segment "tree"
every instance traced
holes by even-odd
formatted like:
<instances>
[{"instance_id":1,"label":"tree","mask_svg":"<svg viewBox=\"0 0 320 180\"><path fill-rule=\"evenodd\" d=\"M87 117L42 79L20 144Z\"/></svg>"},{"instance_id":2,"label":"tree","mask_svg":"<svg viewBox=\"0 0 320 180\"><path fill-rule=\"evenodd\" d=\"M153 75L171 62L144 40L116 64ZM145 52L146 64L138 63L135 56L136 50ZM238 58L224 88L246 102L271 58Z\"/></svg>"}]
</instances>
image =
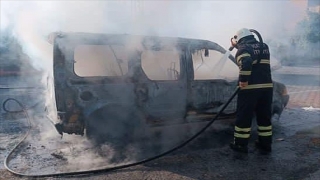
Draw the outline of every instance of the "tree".
<instances>
[{"instance_id":1,"label":"tree","mask_svg":"<svg viewBox=\"0 0 320 180\"><path fill-rule=\"evenodd\" d=\"M295 50L289 55L292 56L288 59L297 58L295 59L300 59L300 61L305 63L308 62L319 62L320 56L320 51L319 53L320 45L320 13L312 12L308 11L307 14L306 18L297 24L296 29L296 30L293 37L292 38L292 42L293 40L295 46Z\"/></svg>"},{"instance_id":2,"label":"tree","mask_svg":"<svg viewBox=\"0 0 320 180\"><path fill-rule=\"evenodd\" d=\"M316 43L320 42L320 13L310 12L311 11L307 12L307 16L305 19L298 23L297 27L297 31L299 37L303 39L307 41L305 42L312 43Z\"/></svg>"}]
</instances>

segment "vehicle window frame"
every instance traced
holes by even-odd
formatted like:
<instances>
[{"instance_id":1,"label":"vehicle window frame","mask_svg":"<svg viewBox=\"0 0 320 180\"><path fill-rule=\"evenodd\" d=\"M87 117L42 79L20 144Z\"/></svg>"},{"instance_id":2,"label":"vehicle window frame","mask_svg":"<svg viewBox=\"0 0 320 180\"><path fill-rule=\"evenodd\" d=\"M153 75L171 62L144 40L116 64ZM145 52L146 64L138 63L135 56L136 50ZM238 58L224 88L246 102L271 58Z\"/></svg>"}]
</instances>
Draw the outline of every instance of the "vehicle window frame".
<instances>
[{"instance_id":1,"label":"vehicle window frame","mask_svg":"<svg viewBox=\"0 0 320 180\"><path fill-rule=\"evenodd\" d=\"M195 81L206 81L223 80L233 81L236 80L238 78L238 66L237 65L231 57L233 56L231 54L227 59L227 61L229 61L233 67L231 68L236 68L237 70L237 71L235 71L236 76L233 77L229 79L224 79L223 77L227 78L229 77L227 76L223 76L221 77L223 78L209 78L197 79L195 78L196 68L194 66L194 61L193 54L198 51L205 50L209 50L209 57L210 55L210 51L215 51L219 53L221 53L221 58L223 57L226 52L221 51L221 50L213 48L202 47L200 48L194 49L190 52L191 60L192 67L193 71L192 79ZM221 70L222 71L225 67L225 63L224 65ZM215 68L216 64L218 64L218 62L212 67Z\"/></svg>"},{"instance_id":2,"label":"vehicle window frame","mask_svg":"<svg viewBox=\"0 0 320 180\"><path fill-rule=\"evenodd\" d=\"M166 80L156 80L150 79L145 71L142 66L142 57L141 60L141 69L145 75L148 80L150 81L165 82L174 82L179 81L183 78L180 76L184 73L182 72L183 70L183 64L182 66L183 60L183 54L182 52L184 51L177 49L175 50L178 52L179 56L179 75L177 79L171 80L170 79ZM143 50L155 51L156 51L156 50L149 48L151 49L145 49Z\"/></svg>"},{"instance_id":3,"label":"vehicle window frame","mask_svg":"<svg viewBox=\"0 0 320 180\"><path fill-rule=\"evenodd\" d=\"M78 78L91 79L122 79L127 77L128 71L124 74L119 76L86 76L82 76L78 75L75 71L75 62L76 64L75 54L76 48L79 46L84 46L82 45L89 46L113 46L113 45L117 46L121 46L126 47L122 45L124 44L107 44L89 43L78 43L80 44L75 44L72 48L72 71L74 75ZM128 60L127 62L127 67L128 65Z\"/></svg>"}]
</instances>

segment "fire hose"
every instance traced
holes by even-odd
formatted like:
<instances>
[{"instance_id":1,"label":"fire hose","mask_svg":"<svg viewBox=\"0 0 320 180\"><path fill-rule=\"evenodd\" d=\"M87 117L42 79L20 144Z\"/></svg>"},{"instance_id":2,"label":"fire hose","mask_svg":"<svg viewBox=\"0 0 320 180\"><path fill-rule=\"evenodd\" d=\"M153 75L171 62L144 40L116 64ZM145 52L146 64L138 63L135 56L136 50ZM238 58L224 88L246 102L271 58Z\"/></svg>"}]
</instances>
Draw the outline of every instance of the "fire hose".
<instances>
[{"instance_id":1,"label":"fire hose","mask_svg":"<svg viewBox=\"0 0 320 180\"><path fill-rule=\"evenodd\" d=\"M210 122L198 132L190 138L185 141L179 145L165 152L153 157L140 161L124 165L116 166L115 167L83 171L71 172L57 173L38 175L32 175L20 173L13 170L9 168L8 163L9 165L10 158L13 153L25 139L26 139L30 132L31 128L31 121L27 111L28 109L24 107L22 103L12 97L3 102L3 107L5 111L10 112L12 112L5 108L7 102L10 101L14 101L21 107L21 111L19 112L23 112L28 120L29 125L29 129L28 130L24 136L14 147L7 155L4 161L4 167L9 171L15 175L23 177L35 178L44 177L54 177L65 176L86 175L95 173L99 173L112 171L130 167L146 163L157 159L167 155L183 147L195 139L201 134L208 128L212 125L214 121L218 119L218 118L233 99L238 93L240 89L238 86L236 89L228 100L221 108L219 111L212 120L208 121ZM16 112L18 111L13 111Z\"/></svg>"}]
</instances>

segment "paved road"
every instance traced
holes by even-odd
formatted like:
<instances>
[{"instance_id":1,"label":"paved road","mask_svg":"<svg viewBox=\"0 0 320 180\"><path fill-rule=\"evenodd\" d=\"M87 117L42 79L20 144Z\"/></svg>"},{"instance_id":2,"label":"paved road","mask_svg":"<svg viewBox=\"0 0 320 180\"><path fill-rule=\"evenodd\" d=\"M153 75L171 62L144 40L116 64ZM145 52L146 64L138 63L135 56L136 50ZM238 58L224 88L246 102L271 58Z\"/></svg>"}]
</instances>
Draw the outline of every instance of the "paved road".
<instances>
[{"instance_id":1,"label":"paved road","mask_svg":"<svg viewBox=\"0 0 320 180\"><path fill-rule=\"evenodd\" d=\"M320 107L320 67L293 67L285 66L273 72L273 79L277 81L282 82L287 86L289 95L290 95L290 100L289 107L297 107L301 106L312 107Z\"/></svg>"}]
</instances>

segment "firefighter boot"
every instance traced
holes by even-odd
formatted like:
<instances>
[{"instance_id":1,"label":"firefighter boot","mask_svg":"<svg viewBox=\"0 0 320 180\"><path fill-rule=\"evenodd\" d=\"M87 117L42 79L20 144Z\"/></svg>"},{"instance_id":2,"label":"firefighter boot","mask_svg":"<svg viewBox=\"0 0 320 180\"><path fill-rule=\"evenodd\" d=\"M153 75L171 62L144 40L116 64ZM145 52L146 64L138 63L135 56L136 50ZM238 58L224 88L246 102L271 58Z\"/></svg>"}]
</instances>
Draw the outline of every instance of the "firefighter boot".
<instances>
[{"instance_id":1,"label":"firefighter boot","mask_svg":"<svg viewBox=\"0 0 320 180\"><path fill-rule=\"evenodd\" d=\"M255 145L257 149L258 148L261 154L267 154L271 153L272 149L271 144L266 145L268 144L262 144L261 142L257 141L255 141Z\"/></svg>"},{"instance_id":2,"label":"firefighter boot","mask_svg":"<svg viewBox=\"0 0 320 180\"><path fill-rule=\"evenodd\" d=\"M236 144L233 142L230 143L230 148L234 151L244 153L248 153L248 147L244 145L240 145Z\"/></svg>"}]
</instances>

